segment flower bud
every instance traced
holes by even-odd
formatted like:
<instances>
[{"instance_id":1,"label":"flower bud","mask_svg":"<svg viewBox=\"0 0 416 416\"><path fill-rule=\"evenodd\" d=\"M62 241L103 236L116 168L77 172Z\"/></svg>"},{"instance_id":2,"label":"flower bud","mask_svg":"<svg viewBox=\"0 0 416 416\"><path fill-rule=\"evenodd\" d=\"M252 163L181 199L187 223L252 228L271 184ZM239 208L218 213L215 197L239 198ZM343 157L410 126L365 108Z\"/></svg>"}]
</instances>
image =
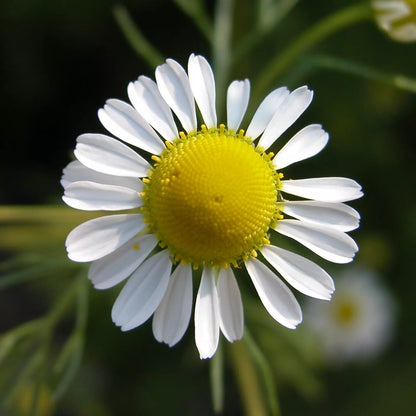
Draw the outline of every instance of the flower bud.
<instances>
[{"instance_id":1,"label":"flower bud","mask_svg":"<svg viewBox=\"0 0 416 416\"><path fill-rule=\"evenodd\" d=\"M374 12L374 16L378 26L383 31L391 38L399 42L416 42L416 0L372 0L371 2Z\"/></svg>"}]
</instances>

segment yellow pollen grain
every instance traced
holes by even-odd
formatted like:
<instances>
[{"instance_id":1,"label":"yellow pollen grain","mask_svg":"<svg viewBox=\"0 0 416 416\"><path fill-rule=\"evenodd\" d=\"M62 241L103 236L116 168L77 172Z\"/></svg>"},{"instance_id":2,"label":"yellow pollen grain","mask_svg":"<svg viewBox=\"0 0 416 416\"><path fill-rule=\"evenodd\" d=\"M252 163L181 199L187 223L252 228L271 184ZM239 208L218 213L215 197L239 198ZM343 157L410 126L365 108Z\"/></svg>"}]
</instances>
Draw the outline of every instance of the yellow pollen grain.
<instances>
[{"instance_id":1,"label":"yellow pollen grain","mask_svg":"<svg viewBox=\"0 0 416 416\"><path fill-rule=\"evenodd\" d=\"M208 265L225 268L232 264L236 268L240 262L257 255L257 250L269 242L267 231L275 224L280 212L278 204L279 175L270 161L270 156L254 146L241 129L237 134L233 131L228 131L222 123L218 129L201 126L201 130L187 135L181 132L180 137L171 142L160 156L152 158L156 163L142 193L145 210L144 215L161 242L160 245L168 248L173 258L180 263L190 263L197 268L201 265Z\"/></svg>"},{"instance_id":2,"label":"yellow pollen grain","mask_svg":"<svg viewBox=\"0 0 416 416\"><path fill-rule=\"evenodd\" d=\"M132 246L135 250L139 250L140 246L137 244L133 244Z\"/></svg>"}]
</instances>

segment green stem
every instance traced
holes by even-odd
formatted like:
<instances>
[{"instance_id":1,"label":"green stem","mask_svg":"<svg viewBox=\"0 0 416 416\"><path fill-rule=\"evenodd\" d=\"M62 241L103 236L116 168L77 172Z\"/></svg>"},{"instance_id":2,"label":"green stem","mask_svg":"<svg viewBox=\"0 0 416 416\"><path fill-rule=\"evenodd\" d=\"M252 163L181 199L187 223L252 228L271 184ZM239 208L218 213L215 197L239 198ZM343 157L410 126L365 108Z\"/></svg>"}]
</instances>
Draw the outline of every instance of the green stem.
<instances>
[{"instance_id":1,"label":"green stem","mask_svg":"<svg viewBox=\"0 0 416 416\"><path fill-rule=\"evenodd\" d=\"M262 377L264 384L265 391L269 406L271 410L272 415L277 416L281 414L280 409L277 397L277 390L271 370L266 358L259 347L255 342L249 331L246 326L243 342L244 341L248 351L257 367Z\"/></svg>"},{"instance_id":2,"label":"green stem","mask_svg":"<svg viewBox=\"0 0 416 416\"><path fill-rule=\"evenodd\" d=\"M216 88L220 97L224 97L226 89L226 85L229 75L231 60L231 47L233 20L233 12L234 0L221 0L216 3L214 26L213 51L213 63L216 82ZM217 112L219 120L224 120L224 105L225 101L222 99L217 102Z\"/></svg>"},{"instance_id":3,"label":"green stem","mask_svg":"<svg viewBox=\"0 0 416 416\"><path fill-rule=\"evenodd\" d=\"M202 0L174 0L177 5L190 17L192 21L210 43L212 43L212 35L213 31L212 29L212 25L206 12L201 1Z\"/></svg>"},{"instance_id":4,"label":"green stem","mask_svg":"<svg viewBox=\"0 0 416 416\"><path fill-rule=\"evenodd\" d=\"M113 8L114 17L121 30L128 42L135 52L145 60L149 65L152 68L162 63L164 59L162 55L158 51L145 37L134 22L126 7L120 4L116 4Z\"/></svg>"},{"instance_id":5,"label":"green stem","mask_svg":"<svg viewBox=\"0 0 416 416\"><path fill-rule=\"evenodd\" d=\"M310 59L305 62L313 67L316 67L348 73L357 76L371 80L381 82L409 92L416 93L416 79L399 74L393 74L378 70L371 67L338 58L322 55L310 57Z\"/></svg>"},{"instance_id":6,"label":"green stem","mask_svg":"<svg viewBox=\"0 0 416 416\"><path fill-rule=\"evenodd\" d=\"M35 333L40 333L44 324L44 319L43 317L25 323L8 331L0 336L0 366L6 358L14 349L17 343L22 339L26 337Z\"/></svg>"},{"instance_id":7,"label":"green stem","mask_svg":"<svg viewBox=\"0 0 416 416\"><path fill-rule=\"evenodd\" d=\"M5 350L0 350L0 359L4 359L10 350L20 339L25 337L34 332L38 332L42 339L49 337L52 330L59 320L77 293L78 283L76 279L65 292L62 297L60 297L48 314L42 317L25 323L1 335L0 340L9 339L5 346Z\"/></svg>"},{"instance_id":8,"label":"green stem","mask_svg":"<svg viewBox=\"0 0 416 416\"><path fill-rule=\"evenodd\" d=\"M89 298L88 294L89 290L89 282L84 273L81 273L78 278L77 316L76 318L75 331L80 334L82 334L85 332L88 319L88 312Z\"/></svg>"},{"instance_id":9,"label":"green stem","mask_svg":"<svg viewBox=\"0 0 416 416\"><path fill-rule=\"evenodd\" d=\"M245 347L243 342L239 341L234 343L229 346L229 350L231 354L231 363L233 367L239 389L242 402L247 416L267 416L267 410L265 406L265 402L260 383L255 367L247 350Z\"/></svg>"},{"instance_id":10,"label":"green stem","mask_svg":"<svg viewBox=\"0 0 416 416\"><path fill-rule=\"evenodd\" d=\"M67 224L71 225L79 223L79 222L94 218L97 214L92 214L87 212L77 211L63 204L57 205L34 205L28 206L8 205L0 206L0 224L14 223L35 224L39 223L50 224Z\"/></svg>"},{"instance_id":11,"label":"green stem","mask_svg":"<svg viewBox=\"0 0 416 416\"><path fill-rule=\"evenodd\" d=\"M371 17L372 13L369 2L359 3L336 12L320 21L304 32L284 50L274 56L259 76L253 95L257 100L267 90L272 82L288 69L292 63L300 57L303 53L331 35L347 27L365 20Z\"/></svg>"},{"instance_id":12,"label":"green stem","mask_svg":"<svg viewBox=\"0 0 416 416\"><path fill-rule=\"evenodd\" d=\"M50 345L52 334L47 332L43 332L42 335L40 350L40 364L38 369L35 373L35 380L33 395L31 403L29 415L32 416L37 416L38 411L38 407L41 391L41 389L44 384L46 376L46 363L49 357Z\"/></svg>"},{"instance_id":13,"label":"green stem","mask_svg":"<svg viewBox=\"0 0 416 416\"><path fill-rule=\"evenodd\" d=\"M223 411L224 399L224 364L223 349L221 340L220 340L217 351L211 360L210 371L210 377L213 407L215 413L220 415Z\"/></svg>"},{"instance_id":14,"label":"green stem","mask_svg":"<svg viewBox=\"0 0 416 416\"><path fill-rule=\"evenodd\" d=\"M64 347L60 355L57 360L54 371L62 374L60 380L53 393L54 400L59 400L67 390L77 373L82 361L88 313L88 282L83 272L78 276L77 281L76 318L74 330Z\"/></svg>"},{"instance_id":15,"label":"green stem","mask_svg":"<svg viewBox=\"0 0 416 416\"><path fill-rule=\"evenodd\" d=\"M59 298L55 305L51 310L48 315L46 315L45 319L46 325L44 330L49 331L55 326L62 316L77 294L77 292L79 289L79 280L77 279L72 282L72 284L66 290L64 294Z\"/></svg>"},{"instance_id":16,"label":"green stem","mask_svg":"<svg viewBox=\"0 0 416 416\"><path fill-rule=\"evenodd\" d=\"M260 3L259 17L256 25L251 30L239 43L235 48L234 57L234 64L238 63L256 47L279 23L293 8L297 4L298 0L287 0L272 4L268 1L264 1Z\"/></svg>"},{"instance_id":17,"label":"green stem","mask_svg":"<svg viewBox=\"0 0 416 416\"><path fill-rule=\"evenodd\" d=\"M8 272L4 273L0 280L0 291L11 286L20 284L28 282L34 280L39 279L51 272L55 272L57 268L73 268L74 266L65 258L63 259L41 259L37 262L29 265L23 265L19 270L15 270Z\"/></svg>"}]
</instances>

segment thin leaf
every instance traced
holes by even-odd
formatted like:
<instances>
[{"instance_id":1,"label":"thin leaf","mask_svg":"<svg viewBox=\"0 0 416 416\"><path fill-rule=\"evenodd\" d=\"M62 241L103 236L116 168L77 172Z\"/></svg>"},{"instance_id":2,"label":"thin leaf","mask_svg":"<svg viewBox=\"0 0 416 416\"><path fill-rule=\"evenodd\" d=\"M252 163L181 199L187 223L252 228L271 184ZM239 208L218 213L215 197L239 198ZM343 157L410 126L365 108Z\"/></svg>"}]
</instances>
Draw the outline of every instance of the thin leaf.
<instances>
[{"instance_id":1,"label":"thin leaf","mask_svg":"<svg viewBox=\"0 0 416 416\"><path fill-rule=\"evenodd\" d=\"M357 76L374 81L384 83L409 92L416 93L416 78L409 77L404 75L385 72L372 67L340 58L323 55L318 55L310 58L305 62L313 67L311 68L320 68L338 71L351 74Z\"/></svg>"},{"instance_id":2,"label":"thin leaf","mask_svg":"<svg viewBox=\"0 0 416 416\"><path fill-rule=\"evenodd\" d=\"M75 333L67 342L56 363L55 371L60 372L60 379L53 393L54 400L59 400L67 390L74 378L81 364L82 360L84 345L84 340L82 335Z\"/></svg>"},{"instance_id":3,"label":"thin leaf","mask_svg":"<svg viewBox=\"0 0 416 416\"><path fill-rule=\"evenodd\" d=\"M265 403L264 392L261 385L256 368L244 342L245 341L238 341L232 344L228 344L228 348L230 352L231 360L240 394L245 413L248 416L265 416L269 414Z\"/></svg>"},{"instance_id":4,"label":"thin leaf","mask_svg":"<svg viewBox=\"0 0 416 416\"><path fill-rule=\"evenodd\" d=\"M247 328L245 328L245 335L243 340L248 351L256 365L261 375L264 384L267 401L272 415L276 416L280 415L280 411L279 404L277 398L277 389L272 372L271 373L270 365L267 361L267 359L250 334Z\"/></svg>"},{"instance_id":5,"label":"thin leaf","mask_svg":"<svg viewBox=\"0 0 416 416\"><path fill-rule=\"evenodd\" d=\"M151 68L163 63L164 59L157 49L148 41L134 22L126 7L120 4L116 4L113 8L114 17L122 32L130 45L135 52L146 61Z\"/></svg>"},{"instance_id":6,"label":"thin leaf","mask_svg":"<svg viewBox=\"0 0 416 416\"><path fill-rule=\"evenodd\" d=\"M253 94L253 101L256 102L270 86L272 82L284 73L300 56L320 42L343 29L363 21L372 17L372 10L367 2L361 2L337 11L319 21L301 34L283 51L277 51L276 55L272 57L257 78L257 82Z\"/></svg>"},{"instance_id":7,"label":"thin leaf","mask_svg":"<svg viewBox=\"0 0 416 416\"><path fill-rule=\"evenodd\" d=\"M189 16L192 21L211 44L213 42L212 35L213 31L211 22L208 14L204 7L203 1L199 0L174 0L178 7L182 9L183 12Z\"/></svg>"}]
</instances>

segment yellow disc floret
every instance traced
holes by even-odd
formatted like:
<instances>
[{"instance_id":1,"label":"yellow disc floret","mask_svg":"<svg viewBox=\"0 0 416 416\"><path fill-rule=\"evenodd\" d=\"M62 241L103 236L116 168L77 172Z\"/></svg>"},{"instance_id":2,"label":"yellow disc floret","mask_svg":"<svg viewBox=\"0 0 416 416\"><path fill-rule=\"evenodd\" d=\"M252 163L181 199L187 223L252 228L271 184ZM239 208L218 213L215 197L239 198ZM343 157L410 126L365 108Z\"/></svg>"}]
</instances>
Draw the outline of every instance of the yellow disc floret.
<instances>
[{"instance_id":1,"label":"yellow disc floret","mask_svg":"<svg viewBox=\"0 0 416 416\"><path fill-rule=\"evenodd\" d=\"M236 265L240 261L256 255L255 251L268 242L267 232L279 216L278 197L279 177L270 161L272 154L266 154L260 149L254 147L250 138L245 137L242 130L239 134L226 130L222 124L219 129L215 128L208 131L204 125L200 131L186 135L181 133L181 137L167 144L167 149L158 157L153 158L156 163L148 178L144 180L143 210L150 229L157 234L162 246L166 246L177 262L192 263L195 267L202 265L226 267L230 264Z\"/></svg>"}]
</instances>

